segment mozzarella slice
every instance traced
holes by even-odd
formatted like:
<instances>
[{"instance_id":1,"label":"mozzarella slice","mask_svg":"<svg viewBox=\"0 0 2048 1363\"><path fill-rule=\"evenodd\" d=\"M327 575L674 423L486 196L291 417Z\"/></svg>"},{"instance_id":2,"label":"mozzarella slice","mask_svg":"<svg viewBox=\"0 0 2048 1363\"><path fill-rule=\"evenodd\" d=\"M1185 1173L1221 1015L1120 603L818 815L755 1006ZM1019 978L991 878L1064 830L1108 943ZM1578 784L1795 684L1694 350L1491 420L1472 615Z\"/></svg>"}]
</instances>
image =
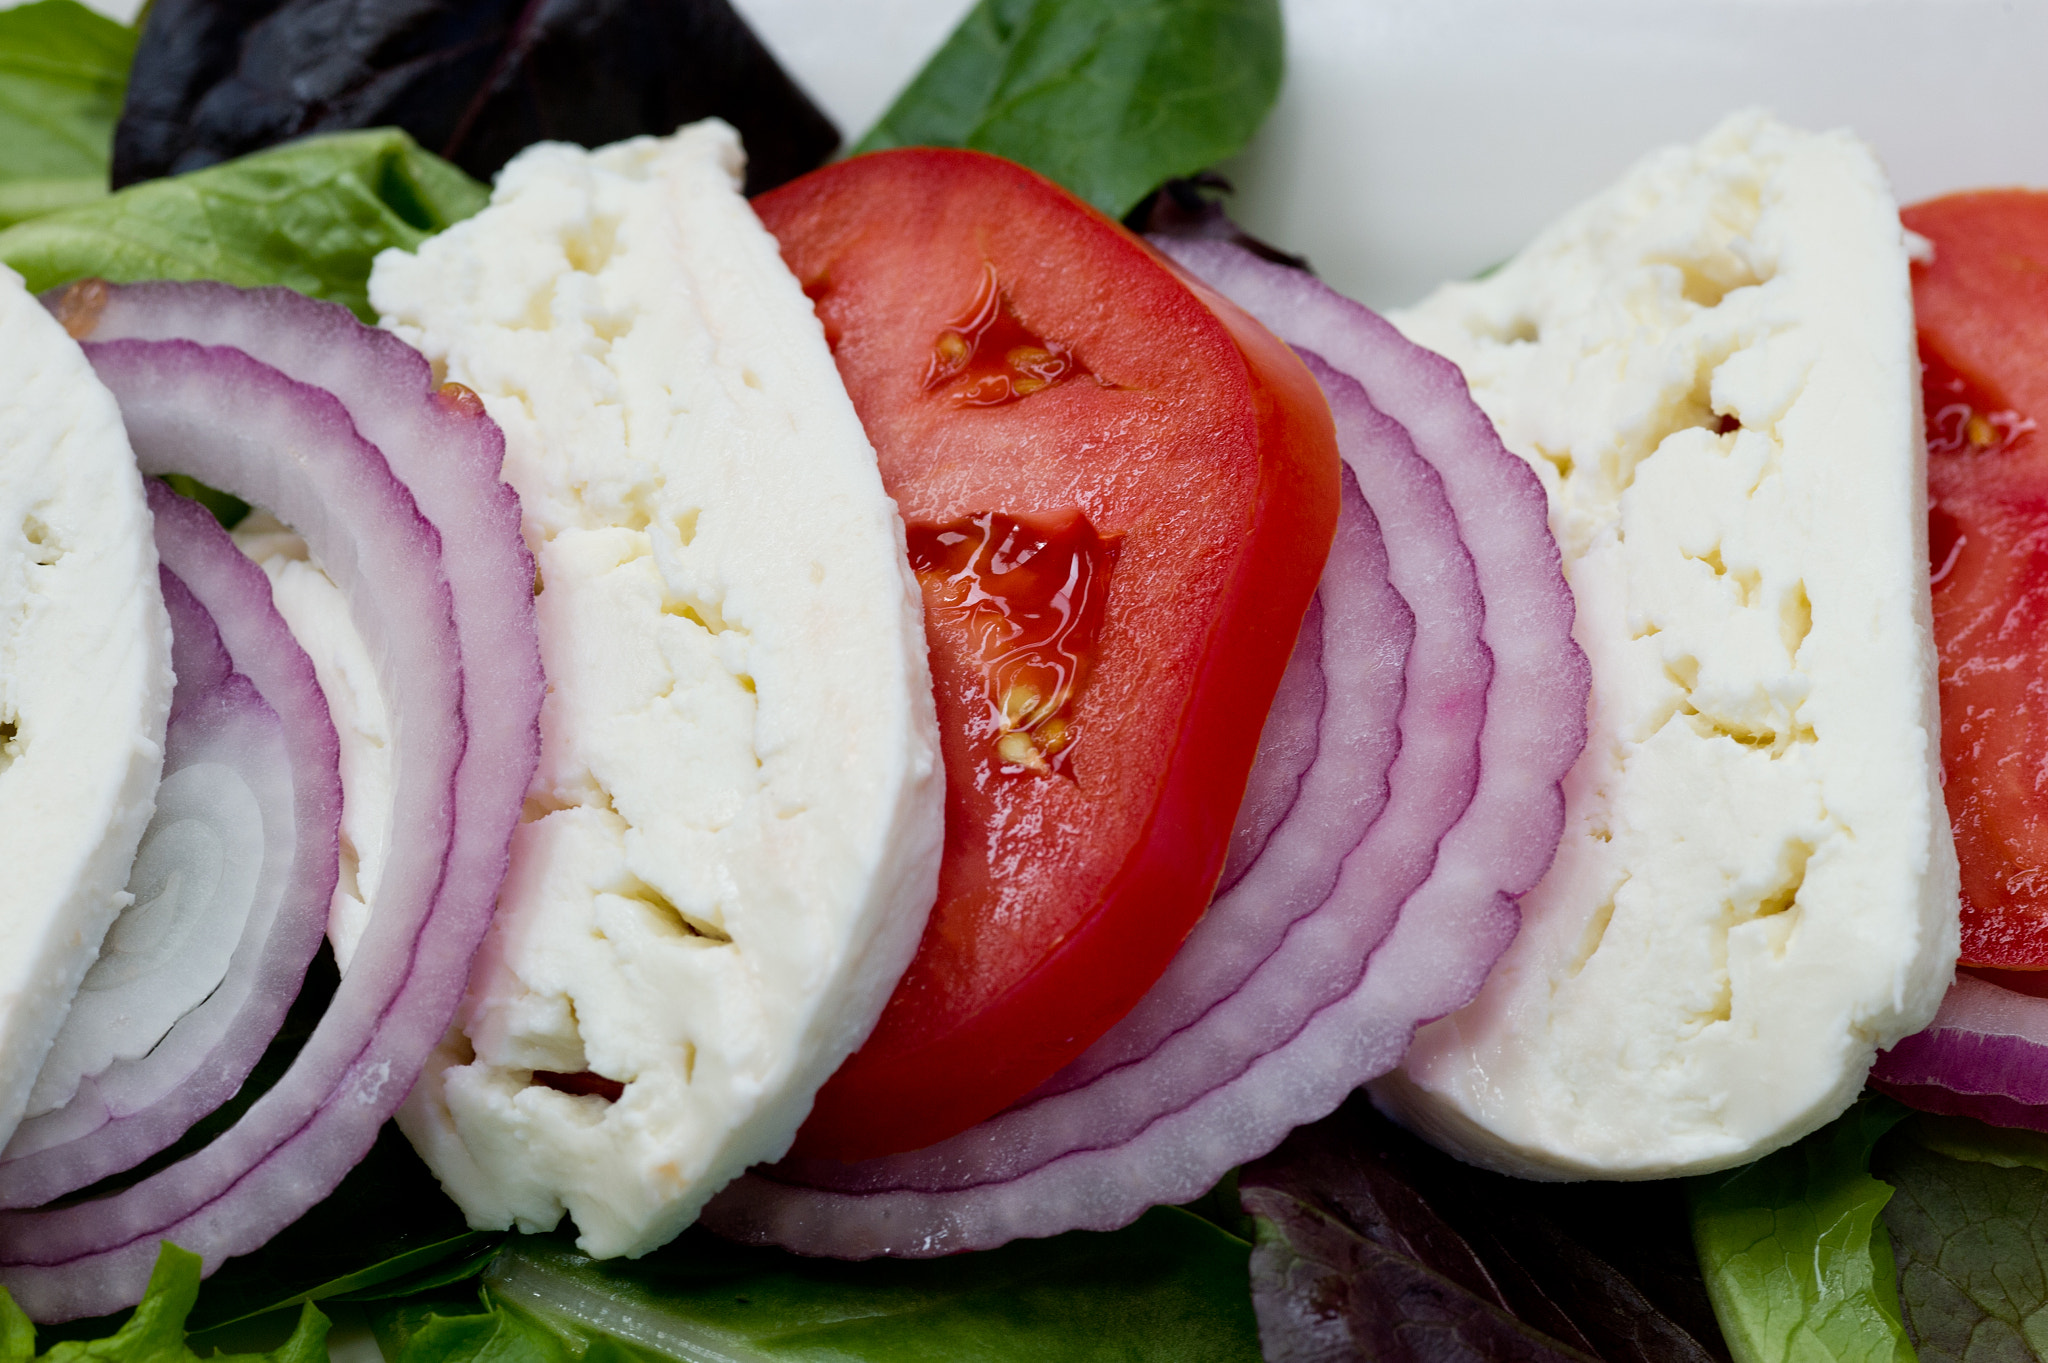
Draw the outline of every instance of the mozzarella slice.
<instances>
[{"instance_id":1,"label":"mozzarella slice","mask_svg":"<svg viewBox=\"0 0 2048 1363\"><path fill-rule=\"evenodd\" d=\"M355 627L347 597L313 558L304 540L266 511L256 510L231 532L239 548L267 572L276 608L312 662L338 734L339 771L343 792L337 885L330 905L327 933L338 969L345 973L370 918L390 840L394 792L394 746L388 711L369 647Z\"/></svg>"},{"instance_id":2,"label":"mozzarella slice","mask_svg":"<svg viewBox=\"0 0 2048 1363\"><path fill-rule=\"evenodd\" d=\"M1879 1048L1925 1025L1938 1006L1957 957L1957 870L1940 791L1917 358L1906 254L1896 207L1870 150L1843 132L1810 136L1746 113L1694 145L1656 153L1485 281L1450 285L1394 320L1413 338L1454 358L1504 438L1541 475L1579 611L1575 634L1594 664L1588 748L1566 782L1567 831L1552 871L1521 900L1524 928L1473 1005L1422 1030L1403 1069L1374 1089L1380 1103L1470 1161L1528 1177L1656 1177L1732 1166L1802 1136L1847 1106Z\"/></svg>"},{"instance_id":3,"label":"mozzarella slice","mask_svg":"<svg viewBox=\"0 0 2048 1363\"><path fill-rule=\"evenodd\" d=\"M481 398L507 434L506 476L519 493L540 572L539 622L547 678L542 756L498 910L453 1036L400 1120L474 1225L547 1228L568 1209L592 1255L640 1254L674 1236L715 1190L747 1166L785 1151L818 1086L866 1034L914 948L936 888L943 786L916 584L907 566L901 525L808 302L739 192L743 156L731 128L711 122L590 153L560 144L532 147L501 172L490 208L406 255L379 258L370 295L389 325Z\"/></svg>"},{"instance_id":4,"label":"mozzarella slice","mask_svg":"<svg viewBox=\"0 0 2048 1363\"><path fill-rule=\"evenodd\" d=\"M162 600L150 514L119 410L75 342L11 272L0 265L0 869L0 1117L0 1145L19 1123L38 1071L109 926L131 899L123 887L154 804L172 688L168 618Z\"/></svg>"}]
</instances>

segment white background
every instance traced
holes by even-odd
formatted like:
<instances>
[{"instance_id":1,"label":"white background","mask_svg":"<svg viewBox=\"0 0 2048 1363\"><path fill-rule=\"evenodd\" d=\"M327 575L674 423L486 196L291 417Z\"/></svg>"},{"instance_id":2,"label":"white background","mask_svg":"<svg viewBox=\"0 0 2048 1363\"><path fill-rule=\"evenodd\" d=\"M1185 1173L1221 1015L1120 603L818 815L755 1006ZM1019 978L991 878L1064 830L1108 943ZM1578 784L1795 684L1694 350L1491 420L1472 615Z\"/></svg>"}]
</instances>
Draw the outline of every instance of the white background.
<instances>
[{"instance_id":1,"label":"white background","mask_svg":"<svg viewBox=\"0 0 2048 1363\"><path fill-rule=\"evenodd\" d=\"M1337 287L1378 306L1410 301L1443 278L1467 276L1503 259L1553 216L1612 180L1641 153L1667 142L1695 137L1732 109L1759 104L1805 127L1849 126L1876 145L1904 202L1959 188L2048 182L2048 0L1287 0L1289 76L1277 109L1249 151L1224 168L1241 190L1234 211L1255 233L1305 255ZM962 0L734 0L776 53L851 138L862 132L967 7Z\"/></svg>"},{"instance_id":2,"label":"white background","mask_svg":"<svg viewBox=\"0 0 2048 1363\"><path fill-rule=\"evenodd\" d=\"M2048 0L1287 0L1289 75L1278 108L1249 151L1225 168L1241 191L1235 214L1256 233L1305 255L1335 286L1378 306L1410 301L1442 278L1467 276L1504 258L1553 216L1613 179L1647 149L1698 135L1732 109L1760 104L1805 127L1850 126L1878 147L1903 201L1988 184L2048 184ZM964 0L735 0L771 47L852 138L866 127L965 9Z\"/></svg>"}]
</instances>

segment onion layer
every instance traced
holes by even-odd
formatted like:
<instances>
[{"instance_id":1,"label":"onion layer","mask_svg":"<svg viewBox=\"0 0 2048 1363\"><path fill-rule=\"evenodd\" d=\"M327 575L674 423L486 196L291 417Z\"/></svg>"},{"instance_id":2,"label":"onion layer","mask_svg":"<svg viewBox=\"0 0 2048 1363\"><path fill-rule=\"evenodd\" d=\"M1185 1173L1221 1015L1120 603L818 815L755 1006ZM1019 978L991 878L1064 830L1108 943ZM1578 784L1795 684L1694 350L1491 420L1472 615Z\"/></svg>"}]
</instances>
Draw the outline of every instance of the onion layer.
<instances>
[{"instance_id":1,"label":"onion layer","mask_svg":"<svg viewBox=\"0 0 2048 1363\"><path fill-rule=\"evenodd\" d=\"M2048 999L2013 990L1967 972L1958 974L1930 1027L1903 1039L1879 1057L1870 1075L1871 1085L1918 1109L1968 1116L1993 1124L2048 1131Z\"/></svg>"},{"instance_id":2,"label":"onion layer","mask_svg":"<svg viewBox=\"0 0 2048 1363\"><path fill-rule=\"evenodd\" d=\"M1333 405L1342 453L1354 476L1325 578L1265 731L1220 893L1163 978L1128 1017L1040 1090L977 1128L927 1149L850 1166L798 1160L748 1174L708 1207L706 1224L731 1237L842 1257L942 1254L1072 1229L1122 1226L1151 1204L1194 1198L1232 1166L1270 1150L1294 1125L1326 1115L1355 1087L1397 1065L1417 1025L1467 1002L1517 925L1511 898L1545 871L1563 825L1559 782L1583 746L1588 670L1569 634L1573 611L1535 476L1502 446L1449 363L1414 347L1379 319L1308 278L1219 243L1171 243L1168 251L1297 346L1314 340L1339 358L1304 354Z\"/></svg>"},{"instance_id":3,"label":"onion layer","mask_svg":"<svg viewBox=\"0 0 2048 1363\"><path fill-rule=\"evenodd\" d=\"M250 886L235 933L219 944L222 968L187 981L197 1006L126 1045L129 1058L69 1068L70 1097L61 1092L19 1128L0 1160L0 1206L34 1206L129 1167L161 1150L233 1095L275 1035L317 949L337 877L340 798L337 737L311 663L275 610L263 571L244 557L210 514L153 480L146 484L172 624L176 687L161 809L175 780L190 787L205 774L181 768L210 762L225 797L242 789L257 807L224 834L261 841L265 881ZM218 728L202 728L198 706L230 682L240 683L270 720L239 749ZM132 1018L130 995L108 988L88 993L109 968L105 947L38 1082L37 1094L57 1081L69 1037L93 1022L93 1005L103 999ZM147 835L136 873L150 855Z\"/></svg>"},{"instance_id":4,"label":"onion layer","mask_svg":"<svg viewBox=\"0 0 2048 1363\"><path fill-rule=\"evenodd\" d=\"M458 804L484 817L459 819L449 875L467 898L492 901L509 865L509 829L499 828L506 806L518 810L539 759L539 707L544 684L537 640L533 558L522 537L519 498L499 476L505 451L503 434L467 390L438 388L426 359L395 335L361 325L348 309L282 288L241 289L214 282L155 282L107 287L99 297L88 340L182 340L243 350L285 376L332 394L363 439L378 449L443 540L443 560L466 668L462 712L469 739L460 761Z\"/></svg>"},{"instance_id":5,"label":"onion layer","mask_svg":"<svg viewBox=\"0 0 2048 1363\"><path fill-rule=\"evenodd\" d=\"M372 919L330 1008L286 1075L208 1148L114 1196L65 1208L0 1214L0 1279L35 1317L52 1321L107 1311L138 1299L162 1238L199 1250L208 1268L256 1247L330 1191L370 1145L452 1017L506 864L507 847L537 755L541 682L532 606L533 563L519 538L516 500L496 479L503 441L478 406L437 392L423 359L334 309L270 289L247 294L214 285L107 286L88 282L53 302L119 400L145 470L184 472L269 509L296 529L350 600L354 622L374 653L398 738L391 846ZM239 349L181 339L104 339L161 323L160 331L230 331ZM333 384L346 398L292 378L286 367Z\"/></svg>"}]
</instances>

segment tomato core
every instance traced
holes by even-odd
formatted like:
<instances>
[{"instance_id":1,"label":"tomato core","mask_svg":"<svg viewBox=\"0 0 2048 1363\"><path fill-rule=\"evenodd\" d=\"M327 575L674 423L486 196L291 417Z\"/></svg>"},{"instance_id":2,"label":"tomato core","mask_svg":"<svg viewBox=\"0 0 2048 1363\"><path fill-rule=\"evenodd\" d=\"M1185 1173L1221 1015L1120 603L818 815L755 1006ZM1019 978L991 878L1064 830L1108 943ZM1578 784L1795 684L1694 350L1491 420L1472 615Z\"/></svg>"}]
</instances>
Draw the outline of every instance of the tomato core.
<instances>
[{"instance_id":1,"label":"tomato core","mask_svg":"<svg viewBox=\"0 0 2048 1363\"><path fill-rule=\"evenodd\" d=\"M1116 544L1101 537L1083 513L1075 509L1060 515L1026 518L989 512L940 526L907 526L909 560L924 586L928 617L939 617L939 628L959 628L975 639L989 707L979 726L984 761L1003 774L1066 772L1068 755L1081 731L1074 714L1078 695L1095 660Z\"/></svg>"},{"instance_id":2,"label":"tomato core","mask_svg":"<svg viewBox=\"0 0 2048 1363\"><path fill-rule=\"evenodd\" d=\"M996 406L1030 395L1064 379L1087 372L1062 343L1035 335L1018 320L1003 293L994 264L987 264L973 300L937 334L924 383L926 390L944 390L954 403L967 406Z\"/></svg>"}]
</instances>

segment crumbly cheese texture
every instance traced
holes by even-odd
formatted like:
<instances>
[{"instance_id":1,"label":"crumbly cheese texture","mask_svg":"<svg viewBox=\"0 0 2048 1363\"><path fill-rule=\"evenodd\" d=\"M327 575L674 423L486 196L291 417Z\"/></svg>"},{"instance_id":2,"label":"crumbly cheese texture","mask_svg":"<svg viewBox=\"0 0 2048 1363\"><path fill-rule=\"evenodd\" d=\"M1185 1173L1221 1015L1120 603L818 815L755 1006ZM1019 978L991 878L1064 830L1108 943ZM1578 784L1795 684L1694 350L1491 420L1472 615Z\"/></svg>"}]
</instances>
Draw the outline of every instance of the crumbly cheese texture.
<instances>
[{"instance_id":1,"label":"crumbly cheese texture","mask_svg":"<svg viewBox=\"0 0 2048 1363\"><path fill-rule=\"evenodd\" d=\"M934 895L942 830L942 779L917 591L898 518L808 301L740 193L742 154L731 128L713 121L591 153L558 144L530 148L502 171L487 210L407 254L380 256L370 294L386 323L480 396L507 436L506 477L518 491L539 569L537 604L546 676L542 755L493 929L479 956L458 1024L401 1120L473 1225L548 1228L568 1209L592 1255L640 1254L672 1238L726 1180L786 1150L819 1085L868 1032L914 949ZM624 1085L616 1100L551 1088L534 1075L595 1075Z\"/></svg>"},{"instance_id":2,"label":"crumbly cheese texture","mask_svg":"<svg viewBox=\"0 0 2048 1363\"><path fill-rule=\"evenodd\" d=\"M395 753L388 710L370 649L354 625L347 597L313 558L304 540L266 511L251 512L231 533L239 549L262 567L270 580L274 605L313 664L337 732L343 802L339 834L339 873L330 906L327 934L339 969L345 974L369 920L389 847L393 809Z\"/></svg>"},{"instance_id":3,"label":"crumbly cheese texture","mask_svg":"<svg viewBox=\"0 0 2048 1363\"><path fill-rule=\"evenodd\" d=\"M1524 927L1473 1005L1422 1029L1402 1070L1374 1088L1380 1103L1470 1161L1531 1178L1656 1177L1729 1167L1789 1142L1835 1116L1857 1093L1877 1050L1931 1020L1957 955L1957 872L1940 787L1918 367L1905 245L1892 196L1869 149L1845 133L1809 135L1745 113L1694 145L1657 152L1487 280L1449 285L1394 320L1410 337L1456 360L1502 437L1542 477L1593 676L1588 747L1566 780L1567 825L1554 867L1521 901Z\"/></svg>"},{"instance_id":4,"label":"crumbly cheese texture","mask_svg":"<svg viewBox=\"0 0 2048 1363\"><path fill-rule=\"evenodd\" d=\"M6 267L0 265L0 1145L18 1125L39 1068L108 929L130 898L123 886L153 809L172 688L169 624L161 594L150 512L118 408L76 343Z\"/></svg>"}]
</instances>

